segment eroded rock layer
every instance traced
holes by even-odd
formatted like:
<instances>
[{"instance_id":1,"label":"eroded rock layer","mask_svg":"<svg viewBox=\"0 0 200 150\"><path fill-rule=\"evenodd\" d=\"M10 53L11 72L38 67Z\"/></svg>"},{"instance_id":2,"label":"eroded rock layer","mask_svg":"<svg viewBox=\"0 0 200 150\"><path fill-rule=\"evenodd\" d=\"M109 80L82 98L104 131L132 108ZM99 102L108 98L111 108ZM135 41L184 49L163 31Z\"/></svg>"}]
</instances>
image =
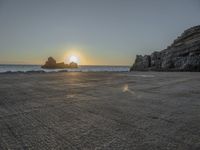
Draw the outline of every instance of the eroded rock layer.
<instances>
[{"instance_id":1,"label":"eroded rock layer","mask_svg":"<svg viewBox=\"0 0 200 150\"><path fill-rule=\"evenodd\" d=\"M130 71L138 70L139 71L146 71L150 70L157 71L200 71L200 25L188 29L183 32L181 36L176 39L172 44L165 49L159 52L154 52L150 55L144 55L146 56L138 55L136 57L136 58L135 62L131 68Z\"/></svg>"}]
</instances>

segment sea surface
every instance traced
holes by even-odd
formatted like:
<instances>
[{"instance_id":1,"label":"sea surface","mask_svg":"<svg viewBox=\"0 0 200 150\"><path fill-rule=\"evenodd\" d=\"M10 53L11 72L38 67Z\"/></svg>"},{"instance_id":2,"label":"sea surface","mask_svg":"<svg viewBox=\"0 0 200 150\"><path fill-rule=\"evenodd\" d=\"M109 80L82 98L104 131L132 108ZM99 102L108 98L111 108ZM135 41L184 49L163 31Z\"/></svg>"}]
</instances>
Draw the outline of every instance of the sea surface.
<instances>
[{"instance_id":1,"label":"sea surface","mask_svg":"<svg viewBox=\"0 0 200 150\"><path fill-rule=\"evenodd\" d=\"M4 65L0 65L0 73L11 72L42 72L40 71L49 72L60 72L64 71L75 72L128 72L129 70L129 66L79 66L79 68L71 69L42 69L40 65L6 65L2 64Z\"/></svg>"}]
</instances>

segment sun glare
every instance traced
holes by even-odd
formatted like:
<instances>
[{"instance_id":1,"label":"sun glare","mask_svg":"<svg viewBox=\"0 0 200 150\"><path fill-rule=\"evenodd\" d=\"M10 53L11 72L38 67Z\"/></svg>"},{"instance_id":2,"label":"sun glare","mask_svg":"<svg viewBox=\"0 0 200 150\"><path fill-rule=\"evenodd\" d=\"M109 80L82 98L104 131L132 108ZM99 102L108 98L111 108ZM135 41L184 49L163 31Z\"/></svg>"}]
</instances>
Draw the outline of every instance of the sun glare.
<instances>
[{"instance_id":1,"label":"sun glare","mask_svg":"<svg viewBox=\"0 0 200 150\"><path fill-rule=\"evenodd\" d=\"M69 59L70 64L71 62L78 63L79 61L78 57L73 55L74 56L70 56Z\"/></svg>"}]
</instances>

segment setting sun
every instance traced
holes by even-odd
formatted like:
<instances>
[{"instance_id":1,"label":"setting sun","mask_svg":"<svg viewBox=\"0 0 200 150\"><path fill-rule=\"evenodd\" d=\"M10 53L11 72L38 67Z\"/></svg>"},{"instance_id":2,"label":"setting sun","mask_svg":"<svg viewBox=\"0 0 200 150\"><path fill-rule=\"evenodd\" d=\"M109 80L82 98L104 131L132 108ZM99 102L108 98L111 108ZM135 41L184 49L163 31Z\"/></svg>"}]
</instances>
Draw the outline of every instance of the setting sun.
<instances>
[{"instance_id":1,"label":"setting sun","mask_svg":"<svg viewBox=\"0 0 200 150\"><path fill-rule=\"evenodd\" d=\"M70 62L79 63L79 58L76 56L73 55L69 57L69 62L72 63Z\"/></svg>"}]
</instances>

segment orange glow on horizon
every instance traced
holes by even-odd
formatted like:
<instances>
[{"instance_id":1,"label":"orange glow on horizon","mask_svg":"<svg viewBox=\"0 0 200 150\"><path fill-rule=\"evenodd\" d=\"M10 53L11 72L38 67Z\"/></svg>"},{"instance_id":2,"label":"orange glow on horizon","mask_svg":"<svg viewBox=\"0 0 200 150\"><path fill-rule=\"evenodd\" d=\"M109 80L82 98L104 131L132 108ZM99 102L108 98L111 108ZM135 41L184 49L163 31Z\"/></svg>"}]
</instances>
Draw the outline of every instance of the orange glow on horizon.
<instances>
[{"instance_id":1,"label":"orange glow on horizon","mask_svg":"<svg viewBox=\"0 0 200 150\"><path fill-rule=\"evenodd\" d=\"M98 55L98 57L93 54L95 53L89 53L89 51L93 51L93 49L89 47L84 46L80 47L76 46L71 47L67 46L63 46L63 47L59 49L61 49L61 52L58 54L57 52L57 57L55 57L58 63L59 62L64 62L65 64L69 64L70 62L70 57L73 56L77 57L78 59L78 65L121 65L116 63L115 62L117 58L109 57L109 60L107 55Z\"/></svg>"},{"instance_id":2,"label":"orange glow on horizon","mask_svg":"<svg viewBox=\"0 0 200 150\"><path fill-rule=\"evenodd\" d=\"M74 61L80 65L87 65L92 64L89 60L87 56L85 56L87 55L80 52L82 49L78 48L71 48L67 50L66 50L65 54L63 56L62 61L63 59L65 63L69 63L73 61ZM78 60L75 60L76 59Z\"/></svg>"}]
</instances>

